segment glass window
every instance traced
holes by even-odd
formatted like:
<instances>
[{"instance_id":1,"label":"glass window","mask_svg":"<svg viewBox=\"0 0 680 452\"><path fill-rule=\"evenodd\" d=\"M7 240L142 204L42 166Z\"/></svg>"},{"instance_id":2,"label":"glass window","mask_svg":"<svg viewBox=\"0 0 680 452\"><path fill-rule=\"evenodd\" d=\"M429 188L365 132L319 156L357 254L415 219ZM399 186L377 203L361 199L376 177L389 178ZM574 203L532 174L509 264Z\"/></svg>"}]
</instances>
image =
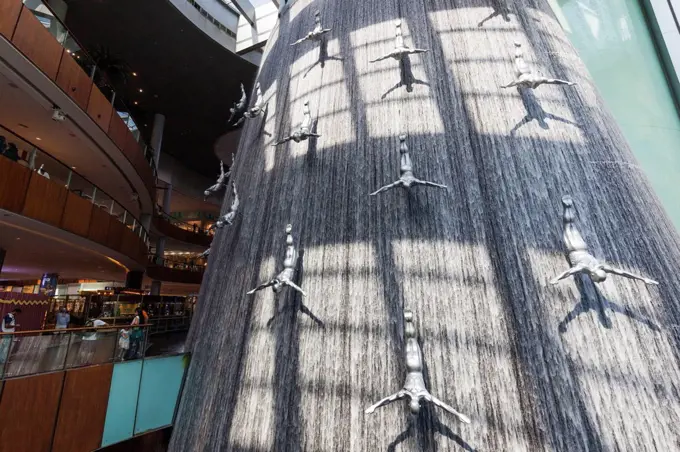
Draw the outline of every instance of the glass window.
<instances>
[{"instance_id":1,"label":"glass window","mask_svg":"<svg viewBox=\"0 0 680 452\"><path fill-rule=\"evenodd\" d=\"M610 111L616 119L624 135L674 223L680 230L680 186L676 183L680 175L680 120L674 102L673 93L668 83L640 4L635 0L549 0L558 19L589 70Z\"/></svg>"}]
</instances>

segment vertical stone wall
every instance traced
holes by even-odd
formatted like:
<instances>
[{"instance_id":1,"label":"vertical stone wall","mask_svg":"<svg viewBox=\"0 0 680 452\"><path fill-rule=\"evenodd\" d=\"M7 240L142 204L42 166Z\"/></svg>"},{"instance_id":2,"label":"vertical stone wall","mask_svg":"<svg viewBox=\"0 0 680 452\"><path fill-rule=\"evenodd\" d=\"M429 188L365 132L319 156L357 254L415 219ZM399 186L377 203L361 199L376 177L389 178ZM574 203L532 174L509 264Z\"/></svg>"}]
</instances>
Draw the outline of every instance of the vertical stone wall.
<instances>
[{"instance_id":1,"label":"vertical stone wall","mask_svg":"<svg viewBox=\"0 0 680 452\"><path fill-rule=\"evenodd\" d=\"M242 202L236 223L217 233L191 334L193 357L173 435L171 450L292 451L466 450L523 451L674 450L680 448L679 413L678 316L680 248L677 235L597 93L587 71L543 0L519 0L508 6L511 14L487 17L503 8L500 0L296 0L285 13L270 40L258 78L268 104L267 117L246 121L233 174ZM561 195L570 193L578 203L579 226L594 254L617 266L660 279L658 288L614 276L596 287L581 276L551 287L547 281L567 268L561 244ZM466 426L447 413L429 405L416 420L411 419L404 403L394 403L367 417L363 409L400 389L404 379L402 309L414 310L431 393L473 418ZM299 282L309 295L304 300L287 290L276 300L269 289L248 297L245 292L282 270L286 223L293 223L295 242L302 252ZM522 42L527 60L546 75L578 82L577 88L544 85L532 92L498 88L513 79L513 41ZM407 134L416 177L448 185L449 189L392 190L372 198L368 194L399 177L398 134ZM372 64L368 61L393 50L396 18L402 18L406 45L430 50L412 57L404 71L394 59ZM321 139L271 147L301 122L304 101L309 100ZM289 46L312 29L317 8L325 26L334 28L323 50L315 42ZM410 87L399 84L411 75Z\"/></svg>"}]
</instances>

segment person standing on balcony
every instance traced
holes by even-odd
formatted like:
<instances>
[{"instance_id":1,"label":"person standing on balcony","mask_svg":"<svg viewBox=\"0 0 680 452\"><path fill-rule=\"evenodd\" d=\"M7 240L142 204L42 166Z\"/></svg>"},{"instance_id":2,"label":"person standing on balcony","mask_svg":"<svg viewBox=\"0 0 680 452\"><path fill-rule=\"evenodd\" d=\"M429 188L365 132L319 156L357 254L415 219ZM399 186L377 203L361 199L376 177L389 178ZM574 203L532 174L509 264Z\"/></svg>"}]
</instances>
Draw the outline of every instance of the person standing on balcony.
<instances>
[{"instance_id":1,"label":"person standing on balcony","mask_svg":"<svg viewBox=\"0 0 680 452\"><path fill-rule=\"evenodd\" d=\"M56 322L55 329L67 329L70 322L70 315L63 305L59 310L59 311L56 315Z\"/></svg>"},{"instance_id":2,"label":"person standing on balcony","mask_svg":"<svg viewBox=\"0 0 680 452\"><path fill-rule=\"evenodd\" d=\"M140 346L142 341L143 333L141 329L137 326L142 322L144 317L142 308L138 307L135 311L135 316L132 321L130 325L132 326L129 339L130 339L129 348L125 358L127 360L134 359L138 358Z\"/></svg>"},{"instance_id":3,"label":"person standing on balcony","mask_svg":"<svg viewBox=\"0 0 680 452\"><path fill-rule=\"evenodd\" d=\"M17 326L16 319L16 314L21 314L22 310L19 308L15 308L3 317L1 325L1 329L3 333L14 333ZM0 363L4 364L8 359L11 350L11 346L13 339L13 335L9 334L4 334L0 340Z\"/></svg>"}]
</instances>

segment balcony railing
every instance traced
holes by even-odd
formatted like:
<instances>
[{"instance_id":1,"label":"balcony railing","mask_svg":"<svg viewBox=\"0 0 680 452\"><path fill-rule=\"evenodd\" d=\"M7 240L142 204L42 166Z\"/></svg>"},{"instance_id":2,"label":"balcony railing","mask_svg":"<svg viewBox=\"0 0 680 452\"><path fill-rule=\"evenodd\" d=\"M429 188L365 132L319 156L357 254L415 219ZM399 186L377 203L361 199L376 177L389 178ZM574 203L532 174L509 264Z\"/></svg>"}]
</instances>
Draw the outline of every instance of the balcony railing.
<instances>
[{"instance_id":1,"label":"balcony railing","mask_svg":"<svg viewBox=\"0 0 680 452\"><path fill-rule=\"evenodd\" d=\"M95 59L86 51L73 34L57 16L53 11L50 6L41 0L23 0L24 6L30 10L64 49L76 61L112 104L115 111L135 138L142 146L145 159L151 167L155 178L157 173L153 149L142 141L139 129L128 108L121 97L115 90L111 81L111 77L99 68Z\"/></svg>"},{"instance_id":2,"label":"balcony railing","mask_svg":"<svg viewBox=\"0 0 680 452\"><path fill-rule=\"evenodd\" d=\"M159 207L157 210L157 215L161 217L165 220L170 223L174 226L187 231L207 236L214 236L214 229L209 229L200 227L196 225L187 223L177 219L166 213L162 211Z\"/></svg>"},{"instance_id":3,"label":"balcony railing","mask_svg":"<svg viewBox=\"0 0 680 452\"><path fill-rule=\"evenodd\" d=\"M201 258L189 259L185 260L176 258L170 258L157 256L153 254L148 255L149 264L172 269L201 273L205 270L206 263L205 259Z\"/></svg>"},{"instance_id":4,"label":"balcony railing","mask_svg":"<svg viewBox=\"0 0 680 452\"><path fill-rule=\"evenodd\" d=\"M0 333L0 379L9 378L64 370L98 364L111 363L145 358L149 324L135 327L128 326L124 328L110 326L29 331L12 333Z\"/></svg>"},{"instance_id":5,"label":"balcony railing","mask_svg":"<svg viewBox=\"0 0 680 452\"><path fill-rule=\"evenodd\" d=\"M107 212L134 232L149 246L149 236L148 232L134 215L97 186L75 171L76 167L69 167L33 144L25 140L8 129L0 126L0 136L5 138L5 156L49 179L62 185L70 191L89 201L98 208ZM2 138L0 138L0 151L3 147ZM13 146L15 147L10 151L6 150Z\"/></svg>"}]
</instances>

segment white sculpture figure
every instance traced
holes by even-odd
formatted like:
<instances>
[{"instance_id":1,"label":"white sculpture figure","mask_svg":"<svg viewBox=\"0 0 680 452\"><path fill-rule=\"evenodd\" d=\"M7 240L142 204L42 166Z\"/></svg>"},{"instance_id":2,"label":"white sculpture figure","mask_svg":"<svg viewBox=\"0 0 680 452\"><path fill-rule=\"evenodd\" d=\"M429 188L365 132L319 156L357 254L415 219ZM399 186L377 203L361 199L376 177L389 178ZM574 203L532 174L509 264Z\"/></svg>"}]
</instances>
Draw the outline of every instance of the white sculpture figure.
<instances>
[{"instance_id":1,"label":"white sculpture figure","mask_svg":"<svg viewBox=\"0 0 680 452\"><path fill-rule=\"evenodd\" d=\"M246 112L248 102L246 93L243 85L241 82L241 91L242 95L240 100L229 110L231 114L227 124L230 124L237 118L236 122L232 125L235 127L239 126L244 120L244 115Z\"/></svg>"},{"instance_id":2,"label":"white sculpture figure","mask_svg":"<svg viewBox=\"0 0 680 452\"><path fill-rule=\"evenodd\" d=\"M410 411L414 414L418 414L421 407L421 400L425 400L443 409L456 416L464 423L470 423L470 419L442 401L430 394L426 387L423 375L423 359L421 349L417 340L415 327L413 324L413 313L405 309L404 314L405 358L407 373L406 378L402 389L396 393L381 400L367 409L364 413L371 414L378 408L391 403L397 400L408 398Z\"/></svg>"},{"instance_id":3,"label":"white sculpture figure","mask_svg":"<svg viewBox=\"0 0 680 452\"><path fill-rule=\"evenodd\" d=\"M406 135L402 135L399 137L400 141L401 165L400 170L400 179L393 183L385 186L370 194L372 196L376 195L387 190L397 187L402 187L408 189L412 186L417 185L422 185L440 188L447 189L446 185L439 184L432 182L420 180L414 177L413 172L412 163L408 151L408 147L406 144Z\"/></svg>"},{"instance_id":4,"label":"white sculpture figure","mask_svg":"<svg viewBox=\"0 0 680 452\"><path fill-rule=\"evenodd\" d=\"M255 87L256 92L254 105L246 111L244 113L244 117L252 119L258 116L264 112L266 105L263 98L261 90L261 86L259 82L258 82Z\"/></svg>"},{"instance_id":5,"label":"white sculpture figure","mask_svg":"<svg viewBox=\"0 0 680 452\"><path fill-rule=\"evenodd\" d=\"M291 44L291 46L297 45L307 40L314 41L318 41L322 39L324 35L333 29L323 29L321 23L320 16L320 12L316 10L315 17L315 28L304 37L298 40Z\"/></svg>"},{"instance_id":6,"label":"white sculpture figure","mask_svg":"<svg viewBox=\"0 0 680 452\"><path fill-rule=\"evenodd\" d=\"M402 36L401 20L397 20L395 24L396 26L395 48L389 53L383 56L373 60L370 60L370 63L372 63L392 58L398 61L405 57L406 55L424 53L428 51L427 49L412 49L404 45L403 34Z\"/></svg>"},{"instance_id":7,"label":"white sculpture figure","mask_svg":"<svg viewBox=\"0 0 680 452\"><path fill-rule=\"evenodd\" d=\"M226 189L228 179L231 173L231 171L225 173L224 166L222 161L220 161L220 174L215 184L210 187L204 191L204 198L205 200L212 195L215 194L223 189Z\"/></svg>"},{"instance_id":8,"label":"white sculpture figure","mask_svg":"<svg viewBox=\"0 0 680 452\"><path fill-rule=\"evenodd\" d=\"M304 102L303 112L304 118L299 128L294 131L291 136L282 139L271 146L275 146L274 147L292 140L298 143L301 141L307 140L310 137L321 137L321 135L311 132L312 124L312 120L310 111L309 106L309 101Z\"/></svg>"},{"instance_id":9,"label":"white sculpture figure","mask_svg":"<svg viewBox=\"0 0 680 452\"><path fill-rule=\"evenodd\" d=\"M500 88L508 88L518 86L534 89L543 84L553 84L573 86L577 84L576 83L558 79L551 79L534 72L532 68L527 64L523 57L523 51L520 43L516 42L514 44L516 48L514 60L516 80Z\"/></svg>"},{"instance_id":10,"label":"white sculpture figure","mask_svg":"<svg viewBox=\"0 0 680 452\"><path fill-rule=\"evenodd\" d=\"M293 244L292 229L292 225L286 225L286 244L287 244L284 262L284 269L270 281L262 284L246 293L250 295L260 290L271 287L275 293L279 293L285 286L289 286L299 292L304 296L307 294L298 286L293 281L295 274L295 269L297 262L297 253Z\"/></svg>"},{"instance_id":11,"label":"white sculpture figure","mask_svg":"<svg viewBox=\"0 0 680 452\"><path fill-rule=\"evenodd\" d=\"M209 256L211 252L211 247L209 248L199 255L200 259L201 258L207 259Z\"/></svg>"},{"instance_id":12,"label":"white sculpture figure","mask_svg":"<svg viewBox=\"0 0 680 452\"><path fill-rule=\"evenodd\" d=\"M576 213L573 200L569 195L562 197L564 210L563 215L563 222L564 226L563 239L566 248L568 261L572 267L549 282L556 285L559 281L582 272L587 274L594 282L599 283L605 281L608 273L614 274L656 285L658 282L611 266L598 260L588 252L588 247L580 233L574 224L576 217Z\"/></svg>"},{"instance_id":13,"label":"white sculpture figure","mask_svg":"<svg viewBox=\"0 0 680 452\"><path fill-rule=\"evenodd\" d=\"M228 213L220 217L211 227L211 230L215 228L220 229L227 225L231 226L236 216L239 204L239 200L236 188L235 183L232 183L233 193L233 199L232 204Z\"/></svg>"}]
</instances>

